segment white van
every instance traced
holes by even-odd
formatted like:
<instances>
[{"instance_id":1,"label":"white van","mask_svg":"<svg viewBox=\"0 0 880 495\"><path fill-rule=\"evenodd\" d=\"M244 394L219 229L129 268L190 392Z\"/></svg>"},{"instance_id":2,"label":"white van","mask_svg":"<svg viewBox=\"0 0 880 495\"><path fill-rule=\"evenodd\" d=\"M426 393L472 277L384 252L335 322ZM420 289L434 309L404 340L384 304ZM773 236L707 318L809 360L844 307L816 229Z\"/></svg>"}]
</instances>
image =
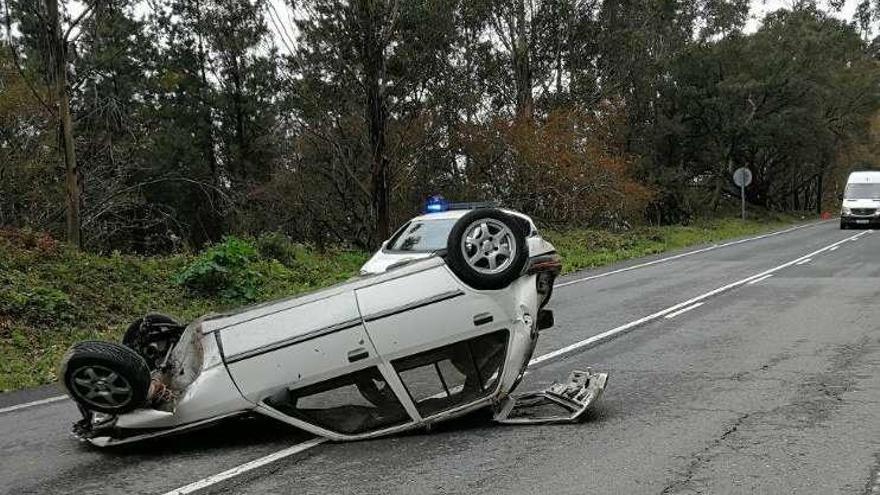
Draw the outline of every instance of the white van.
<instances>
[{"instance_id":1,"label":"white van","mask_svg":"<svg viewBox=\"0 0 880 495\"><path fill-rule=\"evenodd\" d=\"M850 173L843 198L840 223L841 229L846 229L852 226L861 226L880 225L880 171L863 171Z\"/></svg>"}]
</instances>

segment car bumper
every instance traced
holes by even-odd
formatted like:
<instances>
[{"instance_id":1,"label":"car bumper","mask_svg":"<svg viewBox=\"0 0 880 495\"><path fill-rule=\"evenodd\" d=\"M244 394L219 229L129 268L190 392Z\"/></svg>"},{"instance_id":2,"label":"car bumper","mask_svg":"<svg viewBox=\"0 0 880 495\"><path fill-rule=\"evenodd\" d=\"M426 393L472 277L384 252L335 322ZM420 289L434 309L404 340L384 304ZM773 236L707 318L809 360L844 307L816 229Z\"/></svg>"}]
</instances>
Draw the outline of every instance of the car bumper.
<instances>
[{"instance_id":1,"label":"car bumper","mask_svg":"<svg viewBox=\"0 0 880 495\"><path fill-rule=\"evenodd\" d=\"M859 226L876 226L880 225L880 216L863 216L845 215L841 217L841 223L846 225Z\"/></svg>"}]
</instances>

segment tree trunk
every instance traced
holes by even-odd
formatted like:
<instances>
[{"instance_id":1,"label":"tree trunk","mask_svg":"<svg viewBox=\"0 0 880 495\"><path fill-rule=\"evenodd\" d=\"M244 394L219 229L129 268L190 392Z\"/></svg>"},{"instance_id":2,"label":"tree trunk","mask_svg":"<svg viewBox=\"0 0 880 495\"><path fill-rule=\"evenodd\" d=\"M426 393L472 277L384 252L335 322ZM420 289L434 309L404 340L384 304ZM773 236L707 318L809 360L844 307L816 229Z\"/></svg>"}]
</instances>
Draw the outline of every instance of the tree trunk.
<instances>
[{"instance_id":1,"label":"tree trunk","mask_svg":"<svg viewBox=\"0 0 880 495\"><path fill-rule=\"evenodd\" d=\"M378 10L376 0L360 0L358 4L360 25L362 32L361 56L363 64L363 84L366 94L365 118L367 122L371 149L371 206L375 216L374 243L378 243L388 238L390 233L390 192L388 182L388 158L386 154L386 122L387 112L383 82L385 77L386 63L383 42L380 38L381 23L379 18L382 14Z\"/></svg>"},{"instance_id":2,"label":"tree trunk","mask_svg":"<svg viewBox=\"0 0 880 495\"><path fill-rule=\"evenodd\" d=\"M201 15L201 2L196 0L194 4L194 11L197 27L200 88L202 106L201 110L204 119L205 131L203 146L208 162L210 176L212 187L209 194L211 203L208 215L210 224L204 229L207 241L215 242L220 240L223 231L222 226L222 218L218 210L220 198L217 190L220 186L219 167L215 147L214 123L212 113L211 89L206 74L206 69L208 61L204 41L204 26Z\"/></svg>"},{"instance_id":3,"label":"tree trunk","mask_svg":"<svg viewBox=\"0 0 880 495\"><path fill-rule=\"evenodd\" d=\"M517 0L516 7L515 33L512 33L513 43L513 52L512 56L516 91L516 114L518 118L530 120L533 118L534 103L533 98L533 79L530 62L530 49L529 30L527 26L527 20L525 0Z\"/></svg>"},{"instance_id":4,"label":"tree trunk","mask_svg":"<svg viewBox=\"0 0 880 495\"><path fill-rule=\"evenodd\" d=\"M233 82L233 101L235 125L235 136L238 146L237 163L239 171L239 175L242 180L247 179L249 174L248 160L250 155L248 141L245 135L245 131L243 101L243 86L241 69L241 65L237 54L232 56L232 68L231 75Z\"/></svg>"},{"instance_id":5,"label":"tree trunk","mask_svg":"<svg viewBox=\"0 0 880 495\"><path fill-rule=\"evenodd\" d=\"M711 208L712 212L716 212L721 200L721 195L725 179L724 175L716 175L715 182L715 186L713 192L711 203Z\"/></svg>"},{"instance_id":6,"label":"tree trunk","mask_svg":"<svg viewBox=\"0 0 880 495\"><path fill-rule=\"evenodd\" d=\"M57 105L59 130L65 166L66 204L66 229L68 242L77 248L81 247L80 181L75 152L73 128L67 82L66 41L61 29L58 7L58 0L45 0L46 4L50 36L51 48L51 71Z\"/></svg>"}]
</instances>

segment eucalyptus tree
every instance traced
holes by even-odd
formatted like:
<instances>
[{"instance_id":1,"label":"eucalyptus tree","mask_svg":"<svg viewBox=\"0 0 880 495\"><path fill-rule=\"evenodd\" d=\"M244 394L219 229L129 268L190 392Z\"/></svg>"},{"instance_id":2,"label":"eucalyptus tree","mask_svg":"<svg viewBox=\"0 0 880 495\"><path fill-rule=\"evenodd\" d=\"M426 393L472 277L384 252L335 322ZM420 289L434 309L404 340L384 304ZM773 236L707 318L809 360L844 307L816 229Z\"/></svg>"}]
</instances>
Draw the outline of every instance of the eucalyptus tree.
<instances>
[{"instance_id":1,"label":"eucalyptus tree","mask_svg":"<svg viewBox=\"0 0 880 495\"><path fill-rule=\"evenodd\" d=\"M25 61L31 64L33 73L38 73L50 90L49 103L57 125L60 154L64 164L65 176L66 235L69 242L79 248L81 244L81 176L77 161L73 120L71 112L71 89L68 78L70 70L70 50L73 38L78 32L79 25L92 14L96 7L100 7L99 0L86 3L78 14L68 13L65 5L57 0L26 1L18 0L4 0L7 43L15 61L19 61L19 52L23 52ZM19 39L13 39L13 23L20 34Z\"/></svg>"},{"instance_id":2,"label":"eucalyptus tree","mask_svg":"<svg viewBox=\"0 0 880 495\"><path fill-rule=\"evenodd\" d=\"M388 237L393 219L393 192L409 185L429 148L447 139L440 135L442 108L435 105L442 100L451 101L446 86L454 81L449 67L457 32L453 20L463 3L457 0L429 1L369 0L311 0L297 3L299 41L291 60L290 95L288 101L298 114L299 170L315 182L312 186L339 199L346 207L340 211L311 211L338 236L353 235L360 243L373 244Z\"/></svg>"}]
</instances>

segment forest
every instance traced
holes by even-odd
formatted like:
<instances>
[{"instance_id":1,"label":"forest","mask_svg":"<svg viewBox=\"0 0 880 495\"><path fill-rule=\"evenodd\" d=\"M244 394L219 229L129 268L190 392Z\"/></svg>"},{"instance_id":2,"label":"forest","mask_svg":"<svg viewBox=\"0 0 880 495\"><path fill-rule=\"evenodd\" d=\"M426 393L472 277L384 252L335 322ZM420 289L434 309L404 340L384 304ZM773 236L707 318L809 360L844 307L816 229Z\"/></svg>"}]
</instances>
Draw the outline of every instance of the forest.
<instances>
[{"instance_id":1,"label":"forest","mask_svg":"<svg viewBox=\"0 0 880 495\"><path fill-rule=\"evenodd\" d=\"M755 178L746 192L749 205L779 212L819 212L836 208L842 175L880 165L880 47L871 30L880 12L867 0L857 6L855 19L840 18L841 1L828 6L805 0L766 15L755 29L746 29L751 2L739 0L0 0L0 228L40 230L86 251L156 254L198 249L232 235L255 236L270 232L316 246L374 247L403 221L419 212L426 197L437 193L456 201L493 201L527 213L546 227L623 229L635 225L685 224L718 213L737 194L731 171L748 166Z\"/></svg>"}]
</instances>

